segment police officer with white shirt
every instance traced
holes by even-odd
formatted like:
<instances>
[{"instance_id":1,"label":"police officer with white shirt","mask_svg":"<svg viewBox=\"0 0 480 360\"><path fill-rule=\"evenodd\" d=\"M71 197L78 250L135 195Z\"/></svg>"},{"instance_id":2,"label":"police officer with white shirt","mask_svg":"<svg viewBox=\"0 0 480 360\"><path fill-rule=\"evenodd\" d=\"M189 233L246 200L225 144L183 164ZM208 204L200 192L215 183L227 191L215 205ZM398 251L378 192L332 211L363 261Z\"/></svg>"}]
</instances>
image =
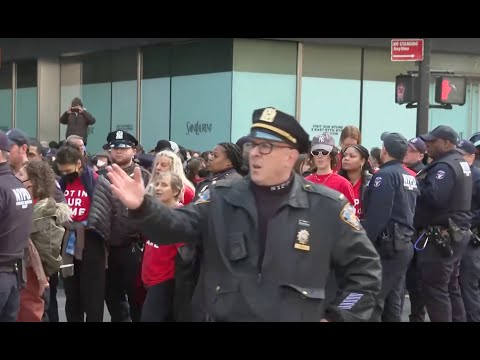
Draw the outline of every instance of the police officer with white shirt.
<instances>
[{"instance_id":1,"label":"police officer with white shirt","mask_svg":"<svg viewBox=\"0 0 480 360\"><path fill-rule=\"evenodd\" d=\"M416 179L403 168L402 161L407 151L408 145L407 140L399 133L384 133L381 137L383 144L380 156L382 163L379 171L373 175L366 190L364 203L365 211L365 219L362 223L370 239L374 244L381 257L382 265L382 288L376 299L375 308L370 321L401 322L401 307L404 291L406 271L413 255L413 248L411 239L414 232L413 221L417 197L419 193ZM385 302L388 296L389 301Z\"/></svg>"}]
</instances>

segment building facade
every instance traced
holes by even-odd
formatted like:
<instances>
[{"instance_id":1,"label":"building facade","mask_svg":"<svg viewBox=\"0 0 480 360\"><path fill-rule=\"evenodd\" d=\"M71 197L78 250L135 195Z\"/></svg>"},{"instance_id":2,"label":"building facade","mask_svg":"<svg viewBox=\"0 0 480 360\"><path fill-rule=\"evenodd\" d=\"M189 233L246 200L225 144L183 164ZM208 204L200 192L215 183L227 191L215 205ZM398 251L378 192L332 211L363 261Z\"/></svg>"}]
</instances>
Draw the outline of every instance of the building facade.
<instances>
[{"instance_id":1,"label":"building facade","mask_svg":"<svg viewBox=\"0 0 480 360\"><path fill-rule=\"evenodd\" d=\"M384 131L399 131L407 137L416 136L416 110L395 103L395 76L418 68L415 62L390 62L389 39L374 44L343 41L310 41L306 39L223 39L138 39L127 44L115 38L110 41L83 41L81 47L54 39L55 46L38 48L22 46L22 53L0 39L3 60L0 69L0 128L5 130L16 126L42 141L64 139L65 126L59 124L59 118L74 97L80 97L87 109L98 121L90 129L88 149L95 152L104 144L109 131L123 129L135 135L147 151L153 148L159 139L170 139L185 147L201 151L211 149L219 142L236 140L249 132L252 111L257 108L271 106L296 116L310 135L328 130L338 140L341 129L348 124L361 127L364 145L368 148L380 145L379 135ZM433 48L431 59L431 70L447 70L467 76L467 103L462 106L454 106L452 110L429 109L429 129L441 124L451 125L463 138L480 129L479 101L480 54L452 52ZM432 76L430 98L434 104L434 80Z\"/></svg>"}]
</instances>

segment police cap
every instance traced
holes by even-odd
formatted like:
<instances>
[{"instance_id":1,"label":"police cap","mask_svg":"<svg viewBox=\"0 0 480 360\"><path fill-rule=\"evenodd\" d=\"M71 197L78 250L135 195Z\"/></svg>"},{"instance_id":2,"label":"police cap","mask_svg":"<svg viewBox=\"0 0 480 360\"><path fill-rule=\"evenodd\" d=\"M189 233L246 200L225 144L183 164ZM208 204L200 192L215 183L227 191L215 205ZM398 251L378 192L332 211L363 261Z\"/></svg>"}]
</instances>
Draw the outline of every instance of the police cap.
<instances>
[{"instance_id":1,"label":"police cap","mask_svg":"<svg viewBox=\"0 0 480 360\"><path fill-rule=\"evenodd\" d=\"M138 145L138 142L134 136L125 131L121 130L116 130L118 131L113 131L108 134L107 138L107 142L110 148L127 148L134 147Z\"/></svg>"},{"instance_id":2,"label":"police cap","mask_svg":"<svg viewBox=\"0 0 480 360\"><path fill-rule=\"evenodd\" d=\"M449 126L443 125L439 125L441 126L438 126L427 134L419 136L424 141L433 141L437 139L447 140L448 141L453 144L457 144L458 139L458 135L456 131L452 128Z\"/></svg>"},{"instance_id":3,"label":"police cap","mask_svg":"<svg viewBox=\"0 0 480 360\"><path fill-rule=\"evenodd\" d=\"M294 147L301 153L309 153L309 137L307 133L300 125L294 117L276 109L271 107L265 108L254 110L252 118L253 122L251 129L250 137L255 138L281 142L286 143Z\"/></svg>"},{"instance_id":4,"label":"police cap","mask_svg":"<svg viewBox=\"0 0 480 360\"><path fill-rule=\"evenodd\" d=\"M16 145L20 146L25 145L29 145L28 137L25 132L19 129L15 128L14 128L7 131L6 134L10 143L10 145Z\"/></svg>"},{"instance_id":5,"label":"police cap","mask_svg":"<svg viewBox=\"0 0 480 360\"><path fill-rule=\"evenodd\" d=\"M461 154L466 155L472 155L476 154L476 150L475 145L470 141L465 139L461 139L457 144L457 149Z\"/></svg>"},{"instance_id":6,"label":"police cap","mask_svg":"<svg viewBox=\"0 0 480 360\"><path fill-rule=\"evenodd\" d=\"M414 137L416 138L413 138L408 141L408 145L416 151L422 154L425 154L426 152L427 151L425 142L419 137Z\"/></svg>"},{"instance_id":7,"label":"police cap","mask_svg":"<svg viewBox=\"0 0 480 360\"><path fill-rule=\"evenodd\" d=\"M382 140L385 148L389 155L394 158L402 161L407 151L408 147L408 143L406 139L403 135L394 132L390 133L385 131L381 136L381 140Z\"/></svg>"}]
</instances>

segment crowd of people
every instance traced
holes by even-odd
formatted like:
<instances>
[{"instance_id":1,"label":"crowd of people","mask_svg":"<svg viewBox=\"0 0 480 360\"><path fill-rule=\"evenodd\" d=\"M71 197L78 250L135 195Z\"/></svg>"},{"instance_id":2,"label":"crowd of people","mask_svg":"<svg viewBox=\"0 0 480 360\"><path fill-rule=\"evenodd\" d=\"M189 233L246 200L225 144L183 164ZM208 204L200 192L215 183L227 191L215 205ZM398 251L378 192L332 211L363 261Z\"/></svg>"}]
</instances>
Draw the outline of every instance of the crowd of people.
<instances>
[{"instance_id":1,"label":"crowd of people","mask_svg":"<svg viewBox=\"0 0 480 360\"><path fill-rule=\"evenodd\" d=\"M103 321L105 303L112 322L215 321L400 321L406 292L411 302L410 321L425 321L426 311L431 321L480 321L479 249L480 170L474 166L480 147L480 133L462 141L451 127L441 125L427 134L408 140L400 134L385 132L379 140L380 147L369 150L362 145L360 130L353 125L343 128L338 146L330 133L315 134L311 139L295 118L271 107L253 111L251 132L234 143L221 142L210 151L191 150L168 140L159 140L155 149L146 153L133 134L120 130L109 132L102 151L92 154L87 153L87 128L96 122L77 97L59 121L67 126L67 138L58 144L31 139L19 128L0 134L0 198L3 214L0 230L0 321L59 321L57 289L61 280L66 295L65 314L68 322Z\"/></svg>"}]
</instances>

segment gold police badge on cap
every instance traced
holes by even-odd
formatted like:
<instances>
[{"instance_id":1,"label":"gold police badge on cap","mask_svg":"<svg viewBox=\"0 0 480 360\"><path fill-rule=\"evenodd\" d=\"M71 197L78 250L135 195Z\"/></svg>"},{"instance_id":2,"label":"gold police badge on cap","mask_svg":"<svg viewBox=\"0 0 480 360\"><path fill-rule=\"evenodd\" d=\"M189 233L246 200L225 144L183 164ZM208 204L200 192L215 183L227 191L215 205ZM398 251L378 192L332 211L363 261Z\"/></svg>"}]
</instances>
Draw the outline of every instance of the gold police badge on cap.
<instances>
[{"instance_id":1,"label":"gold police badge on cap","mask_svg":"<svg viewBox=\"0 0 480 360\"><path fill-rule=\"evenodd\" d=\"M259 120L267 122L273 122L275 118L277 113L276 109L272 108L265 108L262 114L259 119Z\"/></svg>"}]
</instances>

